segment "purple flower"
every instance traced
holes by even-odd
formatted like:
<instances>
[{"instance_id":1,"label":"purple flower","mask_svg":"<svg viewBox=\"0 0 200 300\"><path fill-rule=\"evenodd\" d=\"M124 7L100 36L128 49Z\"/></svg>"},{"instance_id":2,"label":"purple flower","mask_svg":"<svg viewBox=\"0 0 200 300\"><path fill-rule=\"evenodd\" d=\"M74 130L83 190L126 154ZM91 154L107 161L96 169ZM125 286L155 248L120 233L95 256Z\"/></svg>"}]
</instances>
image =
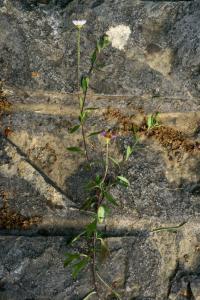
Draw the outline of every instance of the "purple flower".
<instances>
[{"instance_id":1,"label":"purple flower","mask_svg":"<svg viewBox=\"0 0 200 300\"><path fill-rule=\"evenodd\" d=\"M106 140L107 142L111 142L109 141L113 139L116 138L116 134L110 130L106 131L102 131L101 134Z\"/></svg>"}]
</instances>

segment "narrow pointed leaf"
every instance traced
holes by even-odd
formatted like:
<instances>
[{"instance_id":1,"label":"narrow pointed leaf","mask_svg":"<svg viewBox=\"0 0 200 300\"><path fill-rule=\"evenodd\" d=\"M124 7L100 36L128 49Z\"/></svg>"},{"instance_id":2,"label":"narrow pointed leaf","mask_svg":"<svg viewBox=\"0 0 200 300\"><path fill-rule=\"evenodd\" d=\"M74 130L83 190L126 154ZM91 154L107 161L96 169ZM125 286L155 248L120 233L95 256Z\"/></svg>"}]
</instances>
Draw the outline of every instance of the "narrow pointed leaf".
<instances>
[{"instance_id":1,"label":"narrow pointed leaf","mask_svg":"<svg viewBox=\"0 0 200 300\"><path fill-rule=\"evenodd\" d=\"M150 116L148 116L147 123L148 129L151 129L153 125L153 122L152 115Z\"/></svg>"},{"instance_id":2,"label":"narrow pointed leaf","mask_svg":"<svg viewBox=\"0 0 200 300\"><path fill-rule=\"evenodd\" d=\"M73 268L72 275L75 280L82 269L83 270L87 265L89 261L89 259L87 258L83 258L83 259L79 261L79 262L74 265L73 264Z\"/></svg>"},{"instance_id":3,"label":"narrow pointed leaf","mask_svg":"<svg viewBox=\"0 0 200 300\"><path fill-rule=\"evenodd\" d=\"M79 118L80 123L82 123L87 119L88 115L87 111L84 111L80 113Z\"/></svg>"},{"instance_id":4,"label":"narrow pointed leaf","mask_svg":"<svg viewBox=\"0 0 200 300\"><path fill-rule=\"evenodd\" d=\"M117 178L119 181L127 186L131 185L130 184L128 180L129 179L124 178L126 177L121 176L117 176Z\"/></svg>"},{"instance_id":5,"label":"narrow pointed leaf","mask_svg":"<svg viewBox=\"0 0 200 300\"><path fill-rule=\"evenodd\" d=\"M82 237L85 233L85 231L82 232L74 238L72 240L70 243L71 244L75 243L75 242L81 238L81 235Z\"/></svg>"},{"instance_id":6,"label":"narrow pointed leaf","mask_svg":"<svg viewBox=\"0 0 200 300\"><path fill-rule=\"evenodd\" d=\"M96 202L95 198L90 197L88 198L87 199L83 204L81 207L82 210L87 210L88 208L92 208L93 207L95 202Z\"/></svg>"},{"instance_id":7,"label":"narrow pointed leaf","mask_svg":"<svg viewBox=\"0 0 200 300\"><path fill-rule=\"evenodd\" d=\"M118 206L118 204L116 200L109 192L105 191L104 194L107 200L111 203L116 206Z\"/></svg>"},{"instance_id":8,"label":"narrow pointed leaf","mask_svg":"<svg viewBox=\"0 0 200 300\"><path fill-rule=\"evenodd\" d=\"M97 107L86 107L85 110L88 111L100 109Z\"/></svg>"},{"instance_id":9,"label":"narrow pointed leaf","mask_svg":"<svg viewBox=\"0 0 200 300\"><path fill-rule=\"evenodd\" d=\"M178 231L176 230L178 229L187 223L185 220L184 222L183 222L180 224L176 226L163 227L159 227L152 230L152 232L168 231L174 232Z\"/></svg>"},{"instance_id":10,"label":"narrow pointed leaf","mask_svg":"<svg viewBox=\"0 0 200 300\"><path fill-rule=\"evenodd\" d=\"M67 257L64 262L64 267L66 267L70 264L75 260L79 259L80 258L80 254L76 253L66 253L65 256L67 256Z\"/></svg>"},{"instance_id":11,"label":"narrow pointed leaf","mask_svg":"<svg viewBox=\"0 0 200 300\"><path fill-rule=\"evenodd\" d=\"M97 223L96 218L95 220L86 226L86 232L88 236L89 236L93 235L97 228Z\"/></svg>"},{"instance_id":12,"label":"narrow pointed leaf","mask_svg":"<svg viewBox=\"0 0 200 300\"><path fill-rule=\"evenodd\" d=\"M103 131L101 130L102 131L93 132L88 135L88 137L94 136L99 134Z\"/></svg>"},{"instance_id":13,"label":"narrow pointed leaf","mask_svg":"<svg viewBox=\"0 0 200 300\"><path fill-rule=\"evenodd\" d=\"M132 153L133 153L133 148L132 150L131 146L128 146L126 150L126 159L125 160L127 161Z\"/></svg>"},{"instance_id":14,"label":"narrow pointed leaf","mask_svg":"<svg viewBox=\"0 0 200 300\"><path fill-rule=\"evenodd\" d=\"M82 299L85 300L89 300L92 295L96 294L96 292L95 291L91 291L87 296Z\"/></svg>"},{"instance_id":15,"label":"narrow pointed leaf","mask_svg":"<svg viewBox=\"0 0 200 300\"><path fill-rule=\"evenodd\" d=\"M116 165L120 168L120 166L119 162L114 159L115 158L109 157L110 160Z\"/></svg>"},{"instance_id":16,"label":"narrow pointed leaf","mask_svg":"<svg viewBox=\"0 0 200 300\"><path fill-rule=\"evenodd\" d=\"M80 127L80 125L75 125L75 126L69 129L69 133L73 133L79 129Z\"/></svg>"},{"instance_id":17,"label":"narrow pointed leaf","mask_svg":"<svg viewBox=\"0 0 200 300\"><path fill-rule=\"evenodd\" d=\"M92 55L91 57L91 61L92 65L94 65L96 61L97 57L97 55L96 50L95 50Z\"/></svg>"},{"instance_id":18,"label":"narrow pointed leaf","mask_svg":"<svg viewBox=\"0 0 200 300\"><path fill-rule=\"evenodd\" d=\"M87 77L82 77L81 83L81 87L84 93L86 93L89 86L89 78Z\"/></svg>"},{"instance_id":19,"label":"narrow pointed leaf","mask_svg":"<svg viewBox=\"0 0 200 300\"><path fill-rule=\"evenodd\" d=\"M78 153L83 152L79 147L68 147L67 150L73 152L80 152Z\"/></svg>"}]
</instances>

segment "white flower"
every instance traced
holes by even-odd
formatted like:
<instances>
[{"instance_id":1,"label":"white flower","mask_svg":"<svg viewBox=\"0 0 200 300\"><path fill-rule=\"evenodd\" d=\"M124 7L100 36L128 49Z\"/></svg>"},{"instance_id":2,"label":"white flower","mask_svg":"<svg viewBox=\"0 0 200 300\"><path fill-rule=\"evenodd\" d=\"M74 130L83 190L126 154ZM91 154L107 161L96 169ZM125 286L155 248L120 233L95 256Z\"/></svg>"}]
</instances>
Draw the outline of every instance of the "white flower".
<instances>
[{"instance_id":1,"label":"white flower","mask_svg":"<svg viewBox=\"0 0 200 300\"><path fill-rule=\"evenodd\" d=\"M129 37L131 33L129 26L121 25L117 25L119 26L111 27L110 27L108 31L105 33L108 35L109 39L111 42L113 47L119 49L119 50L123 50L128 41Z\"/></svg>"},{"instance_id":2,"label":"white flower","mask_svg":"<svg viewBox=\"0 0 200 300\"><path fill-rule=\"evenodd\" d=\"M80 29L86 24L86 20L73 20L72 23L79 29Z\"/></svg>"}]
</instances>

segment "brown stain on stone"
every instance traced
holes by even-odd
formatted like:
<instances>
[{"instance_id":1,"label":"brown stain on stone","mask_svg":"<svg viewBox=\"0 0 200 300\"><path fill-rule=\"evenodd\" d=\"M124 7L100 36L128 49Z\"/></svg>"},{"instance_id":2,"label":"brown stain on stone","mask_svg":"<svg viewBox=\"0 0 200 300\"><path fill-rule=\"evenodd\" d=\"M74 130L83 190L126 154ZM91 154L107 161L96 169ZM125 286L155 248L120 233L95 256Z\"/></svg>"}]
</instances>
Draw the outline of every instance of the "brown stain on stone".
<instances>
[{"instance_id":1,"label":"brown stain on stone","mask_svg":"<svg viewBox=\"0 0 200 300\"><path fill-rule=\"evenodd\" d=\"M3 205L0 209L0 229L21 229L25 230L29 229L33 226L38 224L41 223L41 217L36 216L30 217L26 217L16 212L15 212L9 208L8 200L9 196L9 192L8 192L1 190L0 191L0 197L4 198L3 199Z\"/></svg>"},{"instance_id":2,"label":"brown stain on stone","mask_svg":"<svg viewBox=\"0 0 200 300\"><path fill-rule=\"evenodd\" d=\"M179 130L165 125L161 125L148 130L147 125L147 117L142 110L139 115L135 115L127 116L122 113L117 109L108 108L104 115L107 120L111 120L115 119L116 123L115 127L120 135L126 135L132 133L137 133L147 138L153 138L166 150L169 155L168 158L171 159L170 154L172 152L176 154L177 150L186 153L192 153L200 151L200 142L191 140L192 139L187 138L183 132Z\"/></svg>"},{"instance_id":3,"label":"brown stain on stone","mask_svg":"<svg viewBox=\"0 0 200 300\"><path fill-rule=\"evenodd\" d=\"M165 126L161 125L163 126L156 127L152 129L148 132L145 134L149 137L154 137L159 143L159 144L169 152L171 151L176 152L174 151L180 150L184 152L189 152L189 153L200 150L200 144L199 142L188 139L184 136L183 132L180 131L171 127Z\"/></svg>"},{"instance_id":4,"label":"brown stain on stone","mask_svg":"<svg viewBox=\"0 0 200 300\"><path fill-rule=\"evenodd\" d=\"M12 133L11 124L12 123L11 116L11 107L12 105L7 99L6 93L4 92L3 83L4 82L0 81L0 127L2 127L1 120L1 119L3 116L3 115L7 114L9 119L9 126L4 128L2 128L3 134L7 137Z\"/></svg>"}]
</instances>

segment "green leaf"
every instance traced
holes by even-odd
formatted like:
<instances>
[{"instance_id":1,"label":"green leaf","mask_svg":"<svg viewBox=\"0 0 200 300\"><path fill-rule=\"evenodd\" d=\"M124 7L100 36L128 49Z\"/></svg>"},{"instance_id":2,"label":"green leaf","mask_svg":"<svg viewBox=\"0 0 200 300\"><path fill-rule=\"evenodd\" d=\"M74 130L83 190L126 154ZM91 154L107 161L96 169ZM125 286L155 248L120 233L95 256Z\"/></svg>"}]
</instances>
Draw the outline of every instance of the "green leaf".
<instances>
[{"instance_id":1,"label":"green leaf","mask_svg":"<svg viewBox=\"0 0 200 300\"><path fill-rule=\"evenodd\" d=\"M83 152L79 147L68 147L67 150L73 152L80 152L78 153Z\"/></svg>"},{"instance_id":2,"label":"green leaf","mask_svg":"<svg viewBox=\"0 0 200 300\"><path fill-rule=\"evenodd\" d=\"M72 275L75 280L82 269L83 270L87 265L89 261L89 259L90 258L86 257L84 258L74 265L73 264L73 268Z\"/></svg>"},{"instance_id":3,"label":"green leaf","mask_svg":"<svg viewBox=\"0 0 200 300\"><path fill-rule=\"evenodd\" d=\"M126 150L126 159L125 160L127 161L132 153L133 153L133 150L131 146L128 146Z\"/></svg>"},{"instance_id":4,"label":"green leaf","mask_svg":"<svg viewBox=\"0 0 200 300\"><path fill-rule=\"evenodd\" d=\"M95 202L96 202L96 199L91 197L88 197L81 207L80 209L85 210L86 210L93 207Z\"/></svg>"},{"instance_id":5,"label":"green leaf","mask_svg":"<svg viewBox=\"0 0 200 300\"><path fill-rule=\"evenodd\" d=\"M82 299L84 300L89 300L89 299L92 295L96 294L96 291L90 291L92 292L88 292L90 293L86 295L87 296Z\"/></svg>"},{"instance_id":6,"label":"green leaf","mask_svg":"<svg viewBox=\"0 0 200 300\"><path fill-rule=\"evenodd\" d=\"M98 50L101 50L99 52L103 49L107 47L110 43L110 42L108 37L105 33L100 39L98 43Z\"/></svg>"},{"instance_id":7,"label":"green leaf","mask_svg":"<svg viewBox=\"0 0 200 300\"><path fill-rule=\"evenodd\" d=\"M92 65L94 65L96 61L97 57L96 48L95 51L92 53L91 60Z\"/></svg>"},{"instance_id":8,"label":"green leaf","mask_svg":"<svg viewBox=\"0 0 200 300\"><path fill-rule=\"evenodd\" d=\"M75 126L69 129L69 133L73 133L79 129L80 127L80 125L75 125Z\"/></svg>"},{"instance_id":9,"label":"green leaf","mask_svg":"<svg viewBox=\"0 0 200 300\"><path fill-rule=\"evenodd\" d=\"M66 253L65 256L67 256L67 257L64 262L64 267L66 267L72 262L75 260L79 259L80 258L80 254L76 253Z\"/></svg>"},{"instance_id":10,"label":"green leaf","mask_svg":"<svg viewBox=\"0 0 200 300\"><path fill-rule=\"evenodd\" d=\"M94 136L99 134L103 131L101 130L102 131L93 132L88 135L88 137Z\"/></svg>"},{"instance_id":11,"label":"green leaf","mask_svg":"<svg viewBox=\"0 0 200 300\"><path fill-rule=\"evenodd\" d=\"M149 117L148 115L147 122L148 129L151 129L153 126L153 117L151 114Z\"/></svg>"},{"instance_id":12,"label":"green leaf","mask_svg":"<svg viewBox=\"0 0 200 300\"><path fill-rule=\"evenodd\" d=\"M156 113L149 116L148 115L147 121L147 125L148 129L150 129L156 126L159 126L159 122L158 122L157 118L159 114L159 112L156 112Z\"/></svg>"},{"instance_id":13,"label":"green leaf","mask_svg":"<svg viewBox=\"0 0 200 300\"><path fill-rule=\"evenodd\" d=\"M91 181L89 182L85 185L85 189L88 190L93 190L99 188L99 187L96 183L95 181Z\"/></svg>"},{"instance_id":14,"label":"green leaf","mask_svg":"<svg viewBox=\"0 0 200 300\"><path fill-rule=\"evenodd\" d=\"M100 253L101 260L105 260L110 254L109 248L107 243L104 239L100 238L97 239L99 240L101 244Z\"/></svg>"},{"instance_id":15,"label":"green leaf","mask_svg":"<svg viewBox=\"0 0 200 300\"><path fill-rule=\"evenodd\" d=\"M110 43L110 41L108 35L104 34L102 38L103 40L103 48L107 47Z\"/></svg>"},{"instance_id":16,"label":"green leaf","mask_svg":"<svg viewBox=\"0 0 200 300\"><path fill-rule=\"evenodd\" d=\"M129 179L124 178L126 177L121 176L117 176L117 179L120 179L118 180L126 186L129 186L130 184L128 180Z\"/></svg>"},{"instance_id":17,"label":"green leaf","mask_svg":"<svg viewBox=\"0 0 200 300\"><path fill-rule=\"evenodd\" d=\"M180 224L176 226L166 227L159 227L152 230L152 232L158 232L163 231L176 232L177 230L178 229L187 223L185 220L184 222L183 222Z\"/></svg>"},{"instance_id":18,"label":"green leaf","mask_svg":"<svg viewBox=\"0 0 200 300\"><path fill-rule=\"evenodd\" d=\"M80 113L79 118L80 123L82 123L87 119L88 115L87 111L84 111Z\"/></svg>"},{"instance_id":19,"label":"green leaf","mask_svg":"<svg viewBox=\"0 0 200 300\"><path fill-rule=\"evenodd\" d=\"M109 156L109 159L116 165L120 168L120 165L118 161L117 161L113 158Z\"/></svg>"},{"instance_id":20,"label":"green leaf","mask_svg":"<svg viewBox=\"0 0 200 300\"><path fill-rule=\"evenodd\" d=\"M100 175L96 175L95 180L96 183L99 184L101 183L101 176Z\"/></svg>"},{"instance_id":21,"label":"green leaf","mask_svg":"<svg viewBox=\"0 0 200 300\"><path fill-rule=\"evenodd\" d=\"M104 194L104 195L109 202L116 206L118 206L118 204L116 200L109 192L105 191Z\"/></svg>"},{"instance_id":22,"label":"green leaf","mask_svg":"<svg viewBox=\"0 0 200 300\"><path fill-rule=\"evenodd\" d=\"M88 236L90 236L94 234L96 232L97 228L97 223L96 218L95 220L86 226L86 232Z\"/></svg>"},{"instance_id":23,"label":"green leaf","mask_svg":"<svg viewBox=\"0 0 200 300\"><path fill-rule=\"evenodd\" d=\"M100 109L97 107L86 107L85 110L88 111Z\"/></svg>"},{"instance_id":24,"label":"green leaf","mask_svg":"<svg viewBox=\"0 0 200 300\"><path fill-rule=\"evenodd\" d=\"M82 237L85 233L85 231L82 232L74 238L72 240L70 243L71 244L75 243L75 242L81 238L81 235Z\"/></svg>"},{"instance_id":25,"label":"green leaf","mask_svg":"<svg viewBox=\"0 0 200 300\"><path fill-rule=\"evenodd\" d=\"M98 209L97 213L98 223L101 224L104 222L105 216L105 210L104 206L101 205Z\"/></svg>"},{"instance_id":26,"label":"green leaf","mask_svg":"<svg viewBox=\"0 0 200 300\"><path fill-rule=\"evenodd\" d=\"M81 82L81 87L84 93L86 93L89 85L89 77L82 77Z\"/></svg>"}]
</instances>

